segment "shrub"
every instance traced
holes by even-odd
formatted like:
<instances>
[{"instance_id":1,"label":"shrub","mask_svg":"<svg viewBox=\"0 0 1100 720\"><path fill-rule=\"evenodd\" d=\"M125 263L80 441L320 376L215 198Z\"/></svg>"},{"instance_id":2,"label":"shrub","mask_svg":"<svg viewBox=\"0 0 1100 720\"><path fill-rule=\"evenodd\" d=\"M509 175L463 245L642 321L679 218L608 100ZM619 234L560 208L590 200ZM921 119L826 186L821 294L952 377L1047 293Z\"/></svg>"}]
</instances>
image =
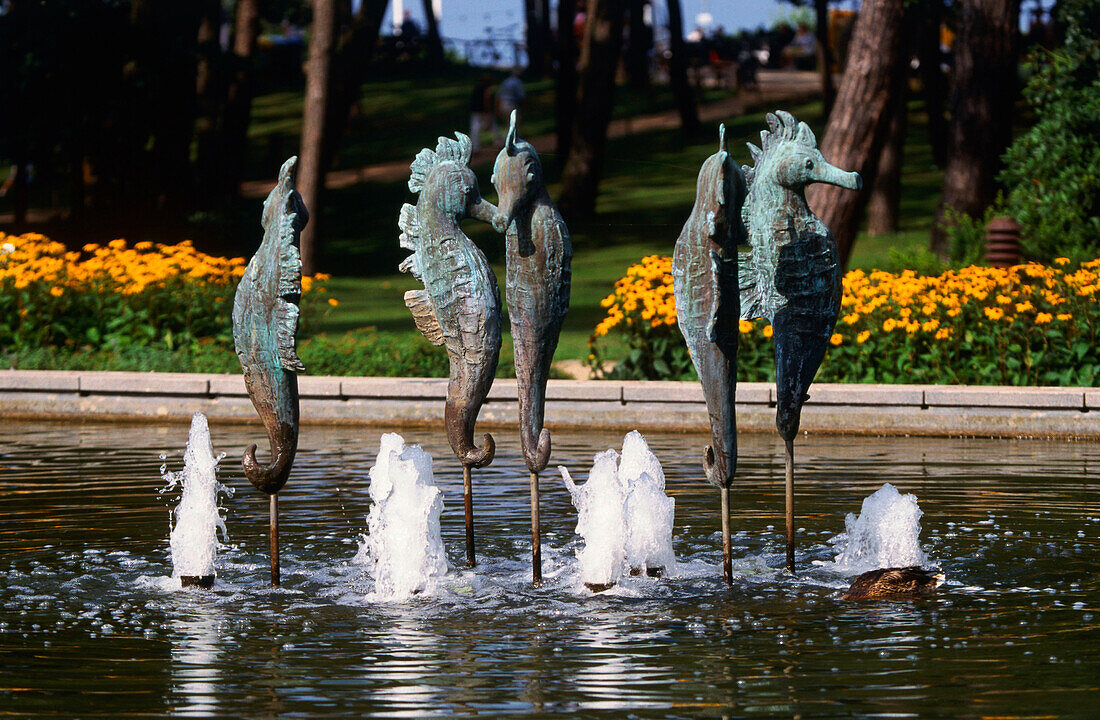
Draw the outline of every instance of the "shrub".
<instances>
[{"instance_id":1,"label":"shrub","mask_svg":"<svg viewBox=\"0 0 1100 720\"><path fill-rule=\"evenodd\" d=\"M158 346L171 349L211 339L232 348L231 311L236 284L244 271L245 259L210 256L195 250L189 241L171 245L142 242L131 247L121 238L102 246L89 244L80 251L67 251L64 245L36 233L15 236L0 234L0 347L8 351L50 347L122 349L131 346ZM320 292L305 292L307 319L310 304L319 302ZM308 291L322 275L303 279L303 290Z\"/></svg>"},{"instance_id":2,"label":"shrub","mask_svg":"<svg viewBox=\"0 0 1100 720\"><path fill-rule=\"evenodd\" d=\"M1026 66L1030 76L1022 93L1036 116L1036 124L1014 141L1003 157L1004 169L999 178L1007 190L1006 211L1022 225L1021 241L1027 258L1048 262L1061 254L1080 259L1095 257L1100 249L1100 133L1096 132L1100 109L1100 33L1095 19L1100 11L1099 0L1071 0L1059 4L1059 19L1066 28L1065 45L1054 50L1039 49Z\"/></svg>"},{"instance_id":3,"label":"shrub","mask_svg":"<svg viewBox=\"0 0 1100 720\"><path fill-rule=\"evenodd\" d=\"M1002 269L972 266L925 277L909 270L899 273L852 271L845 276L841 315L817 380L840 382L903 382L1028 385L1099 385L1100 349L1097 345L1097 327L1100 323L1100 258L1074 267L1067 258L1059 258L1049 267L1033 263ZM645 303L645 288L672 285L667 269L660 278L644 275L670 266L667 258L646 258L642 265L632 267L604 302L609 312L590 340L590 363L600 371L607 361L601 346L612 333L620 335L632 352L656 347L648 336L659 327L677 331L664 337L678 340L677 349L662 347L663 357L678 357L687 350L675 327L675 308L664 302ZM738 378L744 381L774 381L772 327L763 321L741 321ZM628 357L629 377L686 379L694 375L678 364L678 373L656 371L656 363ZM643 310L650 318L641 323Z\"/></svg>"}]
</instances>

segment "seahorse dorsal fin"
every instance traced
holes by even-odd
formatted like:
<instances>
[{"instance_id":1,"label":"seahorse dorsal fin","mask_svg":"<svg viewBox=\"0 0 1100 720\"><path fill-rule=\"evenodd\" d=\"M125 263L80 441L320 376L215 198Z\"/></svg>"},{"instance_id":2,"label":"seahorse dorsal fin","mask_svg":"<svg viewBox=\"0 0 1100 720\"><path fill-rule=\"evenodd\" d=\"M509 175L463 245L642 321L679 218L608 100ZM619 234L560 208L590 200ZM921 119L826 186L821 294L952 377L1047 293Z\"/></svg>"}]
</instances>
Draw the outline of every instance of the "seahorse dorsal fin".
<instances>
[{"instance_id":1,"label":"seahorse dorsal fin","mask_svg":"<svg viewBox=\"0 0 1100 720\"><path fill-rule=\"evenodd\" d=\"M408 250L414 251L419 247L421 238L417 212L416 207L407 203L402 206L399 217L398 224L402 232L399 238L399 242L401 247Z\"/></svg>"},{"instance_id":2,"label":"seahorse dorsal fin","mask_svg":"<svg viewBox=\"0 0 1100 720\"><path fill-rule=\"evenodd\" d=\"M276 319L277 351L279 360L282 367L289 372L299 373L305 371L305 367L297 355L295 347L295 337L299 320L300 307L281 297L276 300Z\"/></svg>"},{"instance_id":3,"label":"seahorse dorsal fin","mask_svg":"<svg viewBox=\"0 0 1100 720\"><path fill-rule=\"evenodd\" d=\"M417 328L426 339L434 345L444 345L443 332L437 317L435 308L426 289L418 289L407 291L404 295L404 302L411 313Z\"/></svg>"},{"instance_id":4,"label":"seahorse dorsal fin","mask_svg":"<svg viewBox=\"0 0 1100 720\"><path fill-rule=\"evenodd\" d=\"M517 111L513 109L510 116L510 124L505 141L505 150L509 156L515 156L517 152L516 144L517 138Z\"/></svg>"},{"instance_id":5,"label":"seahorse dorsal fin","mask_svg":"<svg viewBox=\"0 0 1100 720\"><path fill-rule=\"evenodd\" d=\"M725 127L724 123L720 123L719 128L719 151L728 151L727 144Z\"/></svg>"}]
</instances>

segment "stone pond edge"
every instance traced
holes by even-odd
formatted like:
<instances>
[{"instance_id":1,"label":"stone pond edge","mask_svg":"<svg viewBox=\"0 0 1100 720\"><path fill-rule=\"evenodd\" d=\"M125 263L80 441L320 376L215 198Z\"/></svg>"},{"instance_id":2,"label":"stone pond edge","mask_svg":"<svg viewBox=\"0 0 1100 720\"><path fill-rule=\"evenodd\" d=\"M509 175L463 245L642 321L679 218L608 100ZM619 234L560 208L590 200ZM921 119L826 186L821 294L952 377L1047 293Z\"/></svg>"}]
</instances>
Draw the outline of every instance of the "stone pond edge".
<instances>
[{"instance_id":1,"label":"stone pond edge","mask_svg":"<svg viewBox=\"0 0 1100 720\"><path fill-rule=\"evenodd\" d=\"M814 384L802 415L802 431L814 434L1034 437L1100 439L1100 388L835 384ZM258 422L239 374L210 374L1 370L0 375L0 418L132 421L186 421L199 410L216 422ZM546 423L549 428L703 432L709 429L701 387L694 382L550 380L547 395ZM303 376L299 378L302 424L354 424L386 427L442 425L447 379ZM767 383L741 383L738 387L738 428L747 432L774 432L775 387ZM514 425L517 419L515 380L497 380L480 415L479 425L488 428Z\"/></svg>"}]
</instances>

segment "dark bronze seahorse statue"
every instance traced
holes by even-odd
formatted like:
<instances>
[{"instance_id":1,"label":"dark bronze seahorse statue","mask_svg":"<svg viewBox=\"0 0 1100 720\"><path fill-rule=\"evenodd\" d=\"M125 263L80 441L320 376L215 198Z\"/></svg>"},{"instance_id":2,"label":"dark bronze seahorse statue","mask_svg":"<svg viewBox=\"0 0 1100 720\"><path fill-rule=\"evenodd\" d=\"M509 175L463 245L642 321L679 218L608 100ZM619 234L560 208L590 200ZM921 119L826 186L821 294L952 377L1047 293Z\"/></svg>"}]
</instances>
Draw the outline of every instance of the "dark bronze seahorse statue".
<instances>
[{"instance_id":1,"label":"dark bronze seahorse statue","mask_svg":"<svg viewBox=\"0 0 1100 720\"><path fill-rule=\"evenodd\" d=\"M745 319L767 318L772 324L775 349L777 404L776 426L785 443L786 493L787 569L794 571L793 484L794 440L798 433L801 410L808 397L808 390L824 357L840 311L842 294L842 269L835 238L824 222L810 211L805 198L805 186L816 181L858 191L863 187L860 175L834 167L822 156L812 129L785 111L765 115L769 129L761 132L761 147L748 145L754 165L742 167L749 188L741 210L751 251L740 256L741 315Z\"/></svg>"},{"instance_id":2,"label":"dark bronze seahorse statue","mask_svg":"<svg viewBox=\"0 0 1100 720\"><path fill-rule=\"evenodd\" d=\"M504 146L496 159L492 180L498 194L498 209L494 225L506 235L506 294L513 341L519 401L521 443L526 464L531 474L532 493L533 573L536 584L541 582L541 563L538 528L538 475L548 464L551 451L550 432L543 426L547 383L562 324L569 306L572 248L567 227L545 188L540 160L533 146L517 137L516 114L513 110Z\"/></svg>"},{"instance_id":3,"label":"dark bronze seahorse statue","mask_svg":"<svg viewBox=\"0 0 1100 720\"><path fill-rule=\"evenodd\" d=\"M298 441L299 407L297 376L304 368L295 350L301 291L301 263L298 246L300 234L308 220L308 213L292 181L297 158L292 157L282 165L277 183L264 203L262 219L263 240L248 265L236 291L232 316L235 348L242 366L247 392L267 431L272 459L266 466L257 460L255 443L247 448L242 459L244 473L253 486L271 497L272 584L279 585L277 494L287 481L295 455Z\"/></svg>"},{"instance_id":4,"label":"dark bronze seahorse statue","mask_svg":"<svg viewBox=\"0 0 1100 720\"><path fill-rule=\"evenodd\" d=\"M485 256L461 230L460 221L471 216L492 223L497 209L481 198L475 175L468 166L471 150L470 138L458 132L455 140L440 137L435 151L423 149L412 162L409 190L419 195L416 205L404 204L399 221L401 246L414 252L399 265L402 272L411 272L426 287L406 292L404 298L419 331L433 344L445 346L450 366L445 422L449 442L464 471L467 518L467 561L474 564L469 469L487 466L494 458L495 444L490 434L484 434L481 448L473 443L476 418L491 387L497 367L501 342L500 298L495 276Z\"/></svg>"},{"instance_id":5,"label":"dark bronze seahorse statue","mask_svg":"<svg viewBox=\"0 0 1100 720\"><path fill-rule=\"evenodd\" d=\"M745 196L745 181L727 149L724 126L720 126L719 150L704 162L698 177L696 202L675 245L672 270L674 281L678 325L685 339L704 391L712 433L712 443L704 449L703 467L708 481L720 490L722 501L723 555L726 582L733 582L729 535L729 490L736 468L736 358L740 309L737 267L737 246L746 236L739 210Z\"/></svg>"}]
</instances>

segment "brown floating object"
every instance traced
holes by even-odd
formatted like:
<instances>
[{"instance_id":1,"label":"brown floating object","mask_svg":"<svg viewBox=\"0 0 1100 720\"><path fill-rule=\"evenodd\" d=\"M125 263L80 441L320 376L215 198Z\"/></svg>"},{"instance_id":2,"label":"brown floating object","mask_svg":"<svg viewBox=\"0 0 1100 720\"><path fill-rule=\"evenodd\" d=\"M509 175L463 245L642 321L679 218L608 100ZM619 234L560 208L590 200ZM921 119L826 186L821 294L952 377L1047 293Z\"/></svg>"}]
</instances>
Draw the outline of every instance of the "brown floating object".
<instances>
[{"instance_id":1,"label":"brown floating object","mask_svg":"<svg viewBox=\"0 0 1100 720\"><path fill-rule=\"evenodd\" d=\"M1015 219L1007 216L999 216L992 219L986 227L986 259L993 267L1005 268L1020 264L1022 257L1019 241L1021 227Z\"/></svg>"},{"instance_id":2,"label":"brown floating object","mask_svg":"<svg viewBox=\"0 0 1100 720\"><path fill-rule=\"evenodd\" d=\"M870 571L860 575L855 579L847 592L841 596L841 600L868 600L885 598L914 597L932 595L945 579L945 575L941 572L926 570L916 566L900 568L887 568Z\"/></svg>"},{"instance_id":3,"label":"brown floating object","mask_svg":"<svg viewBox=\"0 0 1100 720\"><path fill-rule=\"evenodd\" d=\"M645 575L652 578L659 578L663 576L664 568L659 566L657 567L649 567L645 568ZM630 571L630 576L635 577L639 577L643 575L643 569L640 567L632 567Z\"/></svg>"},{"instance_id":4,"label":"brown floating object","mask_svg":"<svg viewBox=\"0 0 1100 720\"><path fill-rule=\"evenodd\" d=\"M600 593L608 590L617 584L613 582L607 583L591 583L585 582L585 587L594 593Z\"/></svg>"},{"instance_id":5,"label":"brown floating object","mask_svg":"<svg viewBox=\"0 0 1100 720\"><path fill-rule=\"evenodd\" d=\"M204 589L211 589L214 583L215 575L204 575L202 576L180 576L181 586L185 588L188 587L198 587Z\"/></svg>"}]
</instances>

